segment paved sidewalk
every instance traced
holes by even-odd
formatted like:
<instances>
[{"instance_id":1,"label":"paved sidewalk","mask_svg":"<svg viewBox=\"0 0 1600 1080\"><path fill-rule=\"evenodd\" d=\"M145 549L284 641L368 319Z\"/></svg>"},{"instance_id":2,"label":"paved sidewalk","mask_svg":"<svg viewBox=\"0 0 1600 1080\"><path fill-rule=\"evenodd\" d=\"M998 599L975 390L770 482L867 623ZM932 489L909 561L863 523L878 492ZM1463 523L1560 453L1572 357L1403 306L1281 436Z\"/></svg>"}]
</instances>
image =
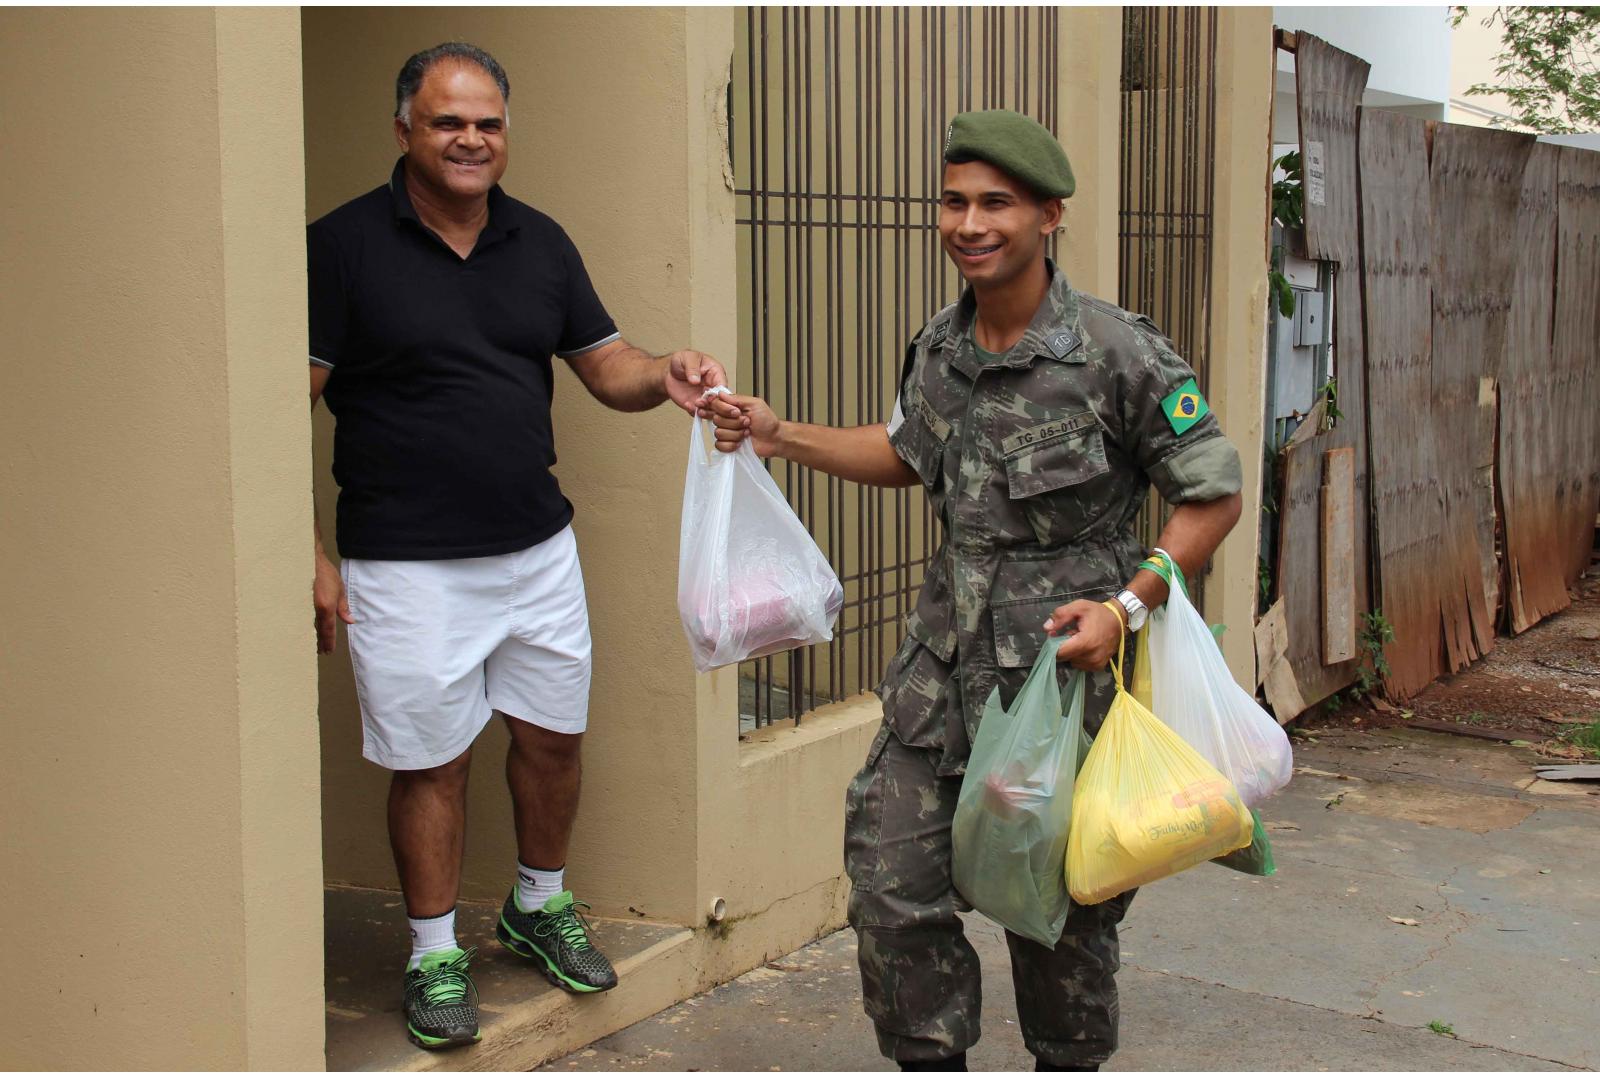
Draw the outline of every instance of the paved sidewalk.
<instances>
[{"instance_id":1,"label":"paved sidewalk","mask_svg":"<svg viewBox=\"0 0 1600 1080\"><path fill-rule=\"evenodd\" d=\"M1541 1070L1600 1069L1600 785L1533 782L1527 750L1397 728L1373 733L1338 731L1296 745L1298 777L1264 808L1281 871L1263 880L1206 865L1141 890L1123 927L1123 1046L1107 1070ZM845 930L545 1066L551 1071L662 1070L887 1070L861 1006L853 934ZM970 915L966 925L985 966L984 1037L968 1056L974 1070L1025 1070L1034 1064L1022 1047L1002 936L988 920Z\"/></svg>"}]
</instances>

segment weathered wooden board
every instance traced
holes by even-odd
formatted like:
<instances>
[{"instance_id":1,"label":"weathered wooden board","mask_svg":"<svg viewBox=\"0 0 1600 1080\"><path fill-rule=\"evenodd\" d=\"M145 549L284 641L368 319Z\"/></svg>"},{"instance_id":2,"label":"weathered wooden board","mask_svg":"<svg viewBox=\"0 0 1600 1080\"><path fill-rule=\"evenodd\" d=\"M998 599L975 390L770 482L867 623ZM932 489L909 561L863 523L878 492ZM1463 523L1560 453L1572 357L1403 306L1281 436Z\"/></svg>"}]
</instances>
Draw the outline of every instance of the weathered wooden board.
<instances>
[{"instance_id":1,"label":"weathered wooden board","mask_svg":"<svg viewBox=\"0 0 1600 1080\"><path fill-rule=\"evenodd\" d=\"M1556 212L1559 147L1538 143L1531 154L1521 190L1515 234L1517 262L1507 323L1507 345L1499 382L1499 426L1498 469L1500 501L1504 516L1505 603L1512 631L1518 634L1569 605L1566 561L1552 554L1565 549L1556 488L1562 467L1553 412L1556 406L1557 372L1552 358L1556 263Z\"/></svg>"},{"instance_id":2,"label":"weathered wooden board","mask_svg":"<svg viewBox=\"0 0 1600 1080\"><path fill-rule=\"evenodd\" d=\"M1305 233L1309 257L1353 265L1358 258L1358 170L1356 150L1358 115L1371 64L1335 47L1304 30L1296 35L1296 99L1301 143Z\"/></svg>"},{"instance_id":3,"label":"weathered wooden board","mask_svg":"<svg viewBox=\"0 0 1600 1080\"><path fill-rule=\"evenodd\" d=\"M1359 252L1357 123L1368 63L1307 34L1300 34L1296 53L1297 89L1306 198L1306 234L1311 256L1339 262L1335 277L1333 322L1334 368L1339 416L1332 430L1308 436L1283 450L1284 493L1280 504L1279 595L1284 599L1288 655L1301 695L1311 705L1353 682L1360 666L1354 657L1329 664L1324 651L1322 533L1323 455L1330 450L1351 449L1354 467L1350 530L1353 541L1351 568L1355 599L1351 625L1358 625L1370 600L1366 385Z\"/></svg>"},{"instance_id":4,"label":"weathered wooden board","mask_svg":"<svg viewBox=\"0 0 1600 1080\"><path fill-rule=\"evenodd\" d=\"M1563 146L1558 163L1557 256L1553 358L1558 380L1551 406L1557 428L1557 466L1566 483L1557 482L1557 499L1563 523L1557 557L1563 559L1567 584L1574 583L1589 563L1600 491L1600 325L1600 153Z\"/></svg>"},{"instance_id":5,"label":"weathered wooden board","mask_svg":"<svg viewBox=\"0 0 1600 1080\"><path fill-rule=\"evenodd\" d=\"M1430 167L1432 238L1432 310L1431 417L1443 504L1442 532L1434 570L1439 579L1446 657L1451 670L1459 670L1493 648L1495 607L1485 585L1484 564L1494 564L1492 513L1487 552L1482 550L1480 462L1493 459L1491 427L1487 447L1479 420L1482 380L1499 376L1517 256L1514 233L1525 168L1534 144L1534 136L1444 123L1435 128Z\"/></svg>"},{"instance_id":6,"label":"weathered wooden board","mask_svg":"<svg viewBox=\"0 0 1600 1080\"><path fill-rule=\"evenodd\" d=\"M1280 724L1287 724L1307 710L1307 703L1301 695L1288 655L1288 642L1284 603L1280 598L1257 623L1254 633L1258 675L1267 700Z\"/></svg>"},{"instance_id":7,"label":"weathered wooden board","mask_svg":"<svg viewBox=\"0 0 1600 1080\"><path fill-rule=\"evenodd\" d=\"M1360 119L1362 279L1365 302L1372 505L1376 543L1374 593L1396 636L1385 652L1391 671L1384 688L1391 697L1406 700L1445 671L1436 562L1440 558L1443 510L1431 404L1431 278L1433 262L1429 170L1425 121L1370 109Z\"/></svg>"},{"instance_id":8,"label":"weathered wooden board","mask_svg":"<svg viewBox=\"0 0 1600 1080\"><path fill-rule=\"evenodd\" d=\"M1356 640L1357 599L1354 562L1355 554L1355 452L1353 448L1337 448L1324 452L1324 480L1321 490L1321 515L1323 619L1322 632L1323 662L1331 666L1357 657Z\"/></svg>"}]
</instances>

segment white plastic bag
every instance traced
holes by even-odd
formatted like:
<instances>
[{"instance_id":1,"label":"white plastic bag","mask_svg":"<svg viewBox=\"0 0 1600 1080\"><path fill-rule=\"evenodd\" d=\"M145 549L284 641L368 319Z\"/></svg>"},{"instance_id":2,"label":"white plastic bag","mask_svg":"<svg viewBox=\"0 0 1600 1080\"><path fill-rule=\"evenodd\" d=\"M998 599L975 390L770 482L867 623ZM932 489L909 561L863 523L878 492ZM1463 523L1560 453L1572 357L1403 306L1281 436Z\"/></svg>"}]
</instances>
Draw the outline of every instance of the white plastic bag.
<instances>
[{"instance_id":1,"label":"white plastic bag","mask_svg":"<svg viewBox=\"0 0 1600 1080\"><path fill-rule=\"evenodd\" d=\"M1246 806L1255 806L1286 784L1292 776L1292 749L1284 731L1232 677L1213 634L1188 597L1181 571L1169 575L1170 592L1166 603L1150 614L1147 638L1150 658L1151 710L1234 784Z\"/></svg>"},{"instance_id":2,"label":"white plastic bag","mask_svg":"<svg viewBox=\"0 0 1600 1080\"><path fill-rule=\"evenodd\" d=\"M690 448L681 519L678 606L697 670L704 672L755 657L831 640L833 625L843 604L843 589L837 576L746 440L733 454L708 450L700 419L691 422Z\"/></svg>"}]
</instances>

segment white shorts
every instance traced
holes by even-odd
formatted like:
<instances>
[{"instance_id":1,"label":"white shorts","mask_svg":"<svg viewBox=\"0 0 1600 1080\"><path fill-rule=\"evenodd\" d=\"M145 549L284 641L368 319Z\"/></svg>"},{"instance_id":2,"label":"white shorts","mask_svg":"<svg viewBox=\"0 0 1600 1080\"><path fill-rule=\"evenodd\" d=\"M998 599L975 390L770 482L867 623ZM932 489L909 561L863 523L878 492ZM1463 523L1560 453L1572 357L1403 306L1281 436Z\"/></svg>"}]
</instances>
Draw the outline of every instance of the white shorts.
<instances>
[{"instance_id":1,"label":"white shorts","mask_svg":"<svg viewBox=\"0 0 1600 1080\"><path fill-rule=\"evenodd\" d=\"M521 552L491 557L419 561L344 559L342 574L354 623L346 628L364 728L363 757L391 770L428 769L452 761L468 748L496 710L554 732L573 734L585 731L591 675L591 643L583 582L574 532L569 526L551 538Z\"/></svg>"}]
</instances>

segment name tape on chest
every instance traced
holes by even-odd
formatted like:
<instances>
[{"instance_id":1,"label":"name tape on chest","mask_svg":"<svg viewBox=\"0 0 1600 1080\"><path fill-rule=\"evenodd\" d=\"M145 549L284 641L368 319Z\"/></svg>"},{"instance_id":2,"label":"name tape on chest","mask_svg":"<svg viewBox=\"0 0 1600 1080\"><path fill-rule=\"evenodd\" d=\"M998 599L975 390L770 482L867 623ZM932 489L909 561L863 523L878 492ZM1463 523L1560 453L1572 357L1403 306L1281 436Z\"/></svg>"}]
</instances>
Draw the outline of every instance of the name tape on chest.
<instances>
[{"instance_id":1,"label":"name tape on chest","mask_svg":"<svg viewBox=\"0 0 1600 1080\"><path fill-rule=\"evenodd\" d=\"M947 440L951 432L951 427L932 407L919 391L913 391L904 404L909 407L909 411L920 418L925 425L930 429L937 440L942 443Z\"/></svg>"},{"instance_id":2,"label":"name tape on chest","mask_svg":"<svg viewBox=\"0 0 1600 1080\"><path fill-rule=\"evenodd\" d=\"M1162 400L1162 410L1176 434L1182 435L1210 413L1209 407L1199 390L1195 379L1191 378Z\"/></svg>"},{"instance_id":3,"label":"name tape on chest","mask_svg":"<svg viewBox=\"0 0 1600 1080\"><path fill-rule=\"evenodd\" d=\"M1002 440L1002 454L1007 457L1028 450L1038 449L1050 444L1064 440L1085 430L1094 428L1097 422L1094 412L1089 411L1066 418L1047 422L1014 434Z\"/></svg>"}]
</instances>

